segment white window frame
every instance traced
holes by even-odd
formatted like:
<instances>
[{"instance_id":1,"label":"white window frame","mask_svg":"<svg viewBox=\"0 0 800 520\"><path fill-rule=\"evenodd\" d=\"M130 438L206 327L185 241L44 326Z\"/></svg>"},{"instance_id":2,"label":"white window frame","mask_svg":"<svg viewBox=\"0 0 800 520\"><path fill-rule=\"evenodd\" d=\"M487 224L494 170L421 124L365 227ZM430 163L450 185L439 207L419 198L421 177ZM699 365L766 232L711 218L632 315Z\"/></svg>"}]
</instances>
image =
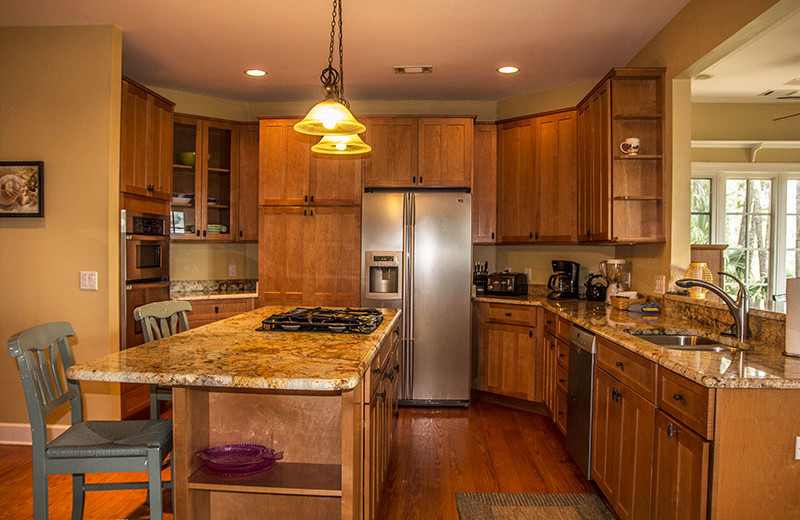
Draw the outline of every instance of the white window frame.
<instances>
[{"instance_id":1,"label":"white window frame","mask_svg":"<svg viewBox=\"0 0 800 520\"><path fill-rule=\"evenodd\" d=\"M725 243L725 180L730 179L773 179L771 204L772 214L770 244L770 258L768 296L785 293L786 239L786 226L787 210L786 201L788 180L800 179L800 163L708 163L692 162L692 178L711 178L712 199L711 203L712 223L711 235L712 243L718 244Z\"/></svg>"}]
</instances>

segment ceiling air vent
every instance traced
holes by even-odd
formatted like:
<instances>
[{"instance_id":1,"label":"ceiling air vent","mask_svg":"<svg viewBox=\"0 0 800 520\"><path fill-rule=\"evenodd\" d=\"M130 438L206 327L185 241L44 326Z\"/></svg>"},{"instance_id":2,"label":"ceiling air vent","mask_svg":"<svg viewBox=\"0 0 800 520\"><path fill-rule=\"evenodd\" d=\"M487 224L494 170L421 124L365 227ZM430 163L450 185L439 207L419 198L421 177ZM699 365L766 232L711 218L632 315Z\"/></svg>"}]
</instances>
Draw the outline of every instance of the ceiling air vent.
<instances>
[{"instance_id":1,"label":"ceiling air vent","mask_svg":"<svg viewBox=\"0 0 800 520\"><path fill-rule=\"evenodd\" d=\"M759 94L759 96L774 97L781 97L792 96L797 94L798 90L768 90Z\"/></svg>"},{"instance_id":2,"label":"ceiling air vent","mask_svg":"<svg viewBox=\"0 0 800 520\"><path fill-rule=\"evenodd\" d=\"M395 74L425 74L433 72L433 66L395 66L394 69Z\"/></svg>"}]
</instances>

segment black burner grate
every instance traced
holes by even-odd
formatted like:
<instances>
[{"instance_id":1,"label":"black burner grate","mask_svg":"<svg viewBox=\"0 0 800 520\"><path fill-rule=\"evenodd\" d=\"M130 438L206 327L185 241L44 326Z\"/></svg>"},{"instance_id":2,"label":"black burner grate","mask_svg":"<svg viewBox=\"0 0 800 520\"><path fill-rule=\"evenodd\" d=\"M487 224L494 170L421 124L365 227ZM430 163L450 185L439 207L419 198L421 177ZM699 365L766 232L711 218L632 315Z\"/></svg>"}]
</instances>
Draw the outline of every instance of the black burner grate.
<instances>
[{"instance_id":1,"label":"black burner grate","mask_svg":"<svg viewBox=\"0 0 800 520\"><path fill-rule=\"evenodd\" d=\"M287 312L272 315L262 321L262 327L256 330L263 331L270 331L274 330L294 332L315 332L354 333L367 334L372 332L382 323L383 317L382 313L374 308L342 309L318 308L297 308Z\"/></svg>"}]
</instances>

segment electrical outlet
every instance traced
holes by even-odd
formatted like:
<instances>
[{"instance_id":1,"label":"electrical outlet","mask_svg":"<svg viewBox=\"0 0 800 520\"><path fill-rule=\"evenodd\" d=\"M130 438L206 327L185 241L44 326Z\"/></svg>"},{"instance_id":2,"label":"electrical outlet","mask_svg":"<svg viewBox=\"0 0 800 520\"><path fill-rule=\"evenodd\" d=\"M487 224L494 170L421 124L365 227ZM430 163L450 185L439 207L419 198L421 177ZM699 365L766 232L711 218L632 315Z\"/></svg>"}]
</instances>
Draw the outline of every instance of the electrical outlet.
<instances>
[{"instance_id":1,"label":"electrical outlet","mask_svg":"<svg viewBox=\"0 0 800 520\"><path fill-rule=\"evenodd\" d=\"M98 290L98 273L93 271L80 271L80 282L79 286L80 290Z\"/></svg>"},{"instance_id":2,"label":"electrical outlet","mask_svg":"<svg viewBox=\"0 0 800 520\"><path fill-rule=\"evenodd\" d=\"M229 276L231 277L235 277L237 273L237 271L236 264L229 264L228 268Z\"/></svg>"},{"instance_id":3,"label":"electrical outlet","mask_svg":"<svg viewBox=\"0 0 800 520\"><path fill-rule=\"evenodd\" d=\"M656 275L655 278L654 290L655 294L664 294L666 291L666 287L665 275Z\"/></svg>"},{"instance_id":4,"label":"electrical outlet","mask_svg":"<svg viewBox=\"0 0 800 520\"><path fill-rule=\"evenodd\" d=\"M795 460L800 460L800 436L798 436L797 438L796 436L795 453Z\"/></svg>"},{"instance_id":5,"label":"electrical outlet","mask_svg":"<svg viewBox=\"0 0 800 520\"><path fill-rule=\"evenodd\" d=\"M532 268L528 267L529 268L524 268L524 272L527 277L529 283L533 282L532 281Z\"/></svg>"}]
</instances>

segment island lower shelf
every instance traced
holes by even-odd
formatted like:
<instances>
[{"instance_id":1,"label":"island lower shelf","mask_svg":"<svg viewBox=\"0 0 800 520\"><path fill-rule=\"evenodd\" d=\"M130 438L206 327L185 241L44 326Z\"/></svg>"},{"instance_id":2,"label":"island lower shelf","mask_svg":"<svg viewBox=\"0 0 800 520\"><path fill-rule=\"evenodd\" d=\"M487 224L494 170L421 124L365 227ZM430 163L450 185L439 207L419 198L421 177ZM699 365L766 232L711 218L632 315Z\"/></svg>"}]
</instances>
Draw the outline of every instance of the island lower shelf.
<instances>
[{"instance_id":1,"label":"island lower shelf","mask_svg":"<svg viewBox=\"0 0 800 520\"><path fill-rule=\"evenodd\" d=\"M360 518L362 459L363 385L359 384L354 390L339 392L315 392L198 387L173 387L174 469L174 507L176 519L207 520L251 520L267 518L320 519ZM208 474L200 469L202 461L193 454L211 446L235 443L259 444L284 452L284 458L268 471L244 477L230 478Z\"/></svg>"}]
</instances>

